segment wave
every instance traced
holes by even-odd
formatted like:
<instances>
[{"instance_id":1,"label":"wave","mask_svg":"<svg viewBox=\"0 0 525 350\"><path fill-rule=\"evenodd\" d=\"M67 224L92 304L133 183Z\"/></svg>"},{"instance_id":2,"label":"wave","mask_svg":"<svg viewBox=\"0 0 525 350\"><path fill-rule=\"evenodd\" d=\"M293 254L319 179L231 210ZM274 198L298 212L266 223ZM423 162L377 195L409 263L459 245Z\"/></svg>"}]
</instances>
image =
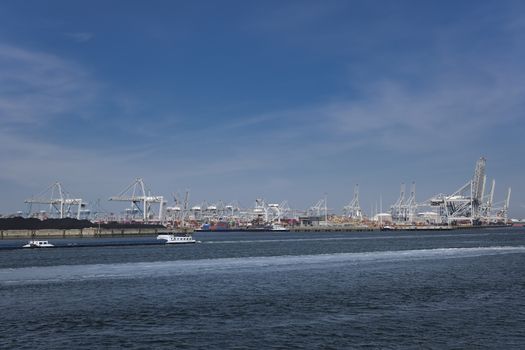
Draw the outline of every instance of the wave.
<instances>
[{"instance_id":1,"label":"wave","mask_svg":"<svg viewBox=\"0 0 525 350\"><path fill-rule=\"evenodd\" d=\"M29 284L106 279L139 278L214 273L273 270L297 270L317 268L330 268L352 264L396 262L414 260L430 260L474 257L492 255L525 253L525 246L491 246L471 248L446 248L411 250L363 252L357 253L343 253L311 255L228 258L147 262L107 264L70 265L14 268L0 269L0 285Z\"/></svg>"}]
</instances>

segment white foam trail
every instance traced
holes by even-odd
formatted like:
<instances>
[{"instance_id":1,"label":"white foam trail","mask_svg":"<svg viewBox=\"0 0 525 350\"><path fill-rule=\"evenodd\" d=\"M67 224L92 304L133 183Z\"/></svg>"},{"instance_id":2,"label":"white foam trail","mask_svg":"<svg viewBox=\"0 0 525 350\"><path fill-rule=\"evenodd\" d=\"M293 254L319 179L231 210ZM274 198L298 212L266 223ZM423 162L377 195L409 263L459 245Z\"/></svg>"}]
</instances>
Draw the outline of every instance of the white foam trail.
<instances>
[{"instance_id":1,"label":"white foam trail","mask_svg":"<svg viewBox=\"0 0 525 350\"><path fill-rule=\"evenodd\" d=\"M104 279L127 278L160 277L164 276L200 274L224 272L260 271L265 269L274 270L296 270L318 268L331 268L353 264L394 262L398 261L464 258L491 255L525 253L525 246L493 246L489 247L465 248L448 248L413 250L368 252L289 256L254 257L208 259L109 264L69 265L0 269L0 285L44 283Z\"/></svg>"}]
</instances>

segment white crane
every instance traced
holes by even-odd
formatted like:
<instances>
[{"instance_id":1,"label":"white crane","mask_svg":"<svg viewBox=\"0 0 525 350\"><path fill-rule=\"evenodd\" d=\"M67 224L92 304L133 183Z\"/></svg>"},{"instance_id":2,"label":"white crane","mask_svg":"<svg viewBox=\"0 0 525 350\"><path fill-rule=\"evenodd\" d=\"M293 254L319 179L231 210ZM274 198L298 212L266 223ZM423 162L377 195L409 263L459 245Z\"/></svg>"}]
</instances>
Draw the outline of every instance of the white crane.
<instances>
[{"instance_id":1,"label":"white crane","mask_svg":"<svg viewBox=\"0 0 525 350\"><path fill-rule=\"evenodd\" d=\"M343 211L345 215L352 219L360 220L364 217L363 216L359 201L359 186L357 183L354 188L354 192L352 200L348 205L344 206Z\"/></svg>"},{"instance_id":2,"label":"white crane","mask_svg":"<svg viewBox=\"0 0 525 350\"><path fill-rule=\"evenodd\" d=\"M111 201L120 201L131 202L131 211L132 213L136 211L142 214L142 220L147 223L152 217L152 204L158 203L159 205L158 221L162 222L163 218L163 210L164 200L163 196L153 196L148 192L146 192L146 187L142 178L137 178L124 190L119 195L108 198Z\"/></svg>"},{"instance_id":3,"label":"white crane","mask_svg":"<svg viewBox=\"0 0 525 350\"><path fill-rule=\"evenodd\" d=\"M77 206L76 218L80 219L81 212L85 204L80 198L70 198L67 192L63 190L63 188L60 182L55 182L38 195L30 199L24 201L29 204L29 214L31 213L32 205L35 204L49 204L49 208L50 214L57 213L60 219L70 216L72 207Z\"/></svg>"}]
</instances>

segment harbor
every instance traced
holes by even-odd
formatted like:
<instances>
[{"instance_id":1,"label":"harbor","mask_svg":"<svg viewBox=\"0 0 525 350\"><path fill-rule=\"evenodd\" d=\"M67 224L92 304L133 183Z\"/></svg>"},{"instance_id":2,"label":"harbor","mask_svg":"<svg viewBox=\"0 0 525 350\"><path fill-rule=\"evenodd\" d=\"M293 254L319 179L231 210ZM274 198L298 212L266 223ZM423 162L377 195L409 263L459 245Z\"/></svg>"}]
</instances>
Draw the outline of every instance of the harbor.
<instances>
[{"instance_id":1,"label":"harbor","mask_svg":"<svg viewBox=\"0 0 525 350\"><path fill-rule=\"evenodd\" d=\"M510 187L505 198L502 202L495 202L495 179L487 191L486 158L480 158L476 164L473 177L460 188L450 194L438 194L425 201L417 202L415 182L411 185L410 192L403 183L398 198L385 213L381 208L366 215L360 204L359 186L355 185L352 200L337 213L329 209L327 195L306 209L292 209L286 200L276 204L257 197L253 207L242 207L236 202L190 203L188 190L183 197L174 194L173 203L168 203L163 195L153 195L142 178L138 178L117 195L109 197L109 201L127 203L125 210L118 214L101 209L100 200L92 210L88 202L72 195L64 189L60 182L56 182L37 195L24 201L28 206L27 211L0 217L0 239L28 238L33 239L59 237L66 238L73 237L77 238L88 237L95 238L129 236L152 236L161 234L187 232L300 232L344 232L379 231L435 231L520 225L521 221L509 219L508 215L511 191Z\"/></svg>"}]
</instances>

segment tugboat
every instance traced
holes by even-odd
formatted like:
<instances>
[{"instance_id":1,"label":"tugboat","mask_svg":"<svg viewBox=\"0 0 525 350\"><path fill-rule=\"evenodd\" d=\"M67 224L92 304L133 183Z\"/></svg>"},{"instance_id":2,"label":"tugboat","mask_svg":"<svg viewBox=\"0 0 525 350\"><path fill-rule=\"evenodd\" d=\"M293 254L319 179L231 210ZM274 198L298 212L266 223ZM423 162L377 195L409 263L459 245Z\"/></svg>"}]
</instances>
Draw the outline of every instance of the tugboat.
<instances>
[{"instance_id":1,"label":"tugboat","mask_svg":"<svg viewBox=\"0 0 525 350\"><path fill-rule=\"evenodd\" d=\"M50 248L55 246L47 241L44 241L32 240L28 242L29 243L25 245L21 248Z\"/></svg>"}]
</instances>

